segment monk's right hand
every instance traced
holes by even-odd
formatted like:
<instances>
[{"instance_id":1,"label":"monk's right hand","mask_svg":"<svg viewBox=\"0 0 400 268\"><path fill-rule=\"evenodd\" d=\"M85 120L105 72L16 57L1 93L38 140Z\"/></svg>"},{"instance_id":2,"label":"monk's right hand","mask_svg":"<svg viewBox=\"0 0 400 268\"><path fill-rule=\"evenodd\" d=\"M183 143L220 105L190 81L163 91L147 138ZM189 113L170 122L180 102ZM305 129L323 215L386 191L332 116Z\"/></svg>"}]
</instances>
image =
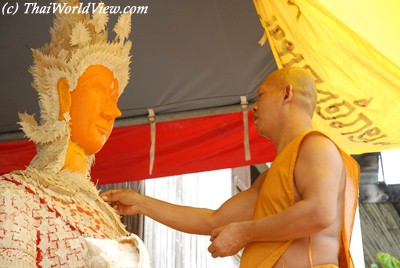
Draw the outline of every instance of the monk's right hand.
<instances>
[{"instance_id":1,"label":"monk's right hand","mask_svg":"<svg viewBox=\"0 0 400 268\"><path fill-rule=\"evenodd\" d=\"M140 214L139 210L138 205L141 198L141 195L135 191L128 189L121 189L117 190L109 190L99 195L105 202L109 203L112 207L116 209L119 214L124 215L131 215Z\"/></svg>"}]
</instances>

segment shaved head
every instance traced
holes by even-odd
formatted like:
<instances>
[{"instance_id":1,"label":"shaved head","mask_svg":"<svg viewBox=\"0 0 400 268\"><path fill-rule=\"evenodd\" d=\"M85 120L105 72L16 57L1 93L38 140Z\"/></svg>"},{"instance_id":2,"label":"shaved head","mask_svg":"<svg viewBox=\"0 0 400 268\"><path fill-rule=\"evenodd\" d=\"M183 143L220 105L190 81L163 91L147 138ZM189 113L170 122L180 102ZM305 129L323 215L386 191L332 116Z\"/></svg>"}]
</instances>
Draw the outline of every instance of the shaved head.
<instances>
[{"instance_id":1,"label":"shaved head","mask_svg":"<svg viewBox=\"0 0 400 268\"><path fill-rule=\"evenodd\" d=\"M316 86L314 81L309 71L302 68L284 68L274 72L267 77L264 82L274 86L277 89L284 89L290 85L293 87L293 91L296 99L302 107L303 106L309 112L312 117L315 109L317 98Z\"/></svg>"}]
</instances>

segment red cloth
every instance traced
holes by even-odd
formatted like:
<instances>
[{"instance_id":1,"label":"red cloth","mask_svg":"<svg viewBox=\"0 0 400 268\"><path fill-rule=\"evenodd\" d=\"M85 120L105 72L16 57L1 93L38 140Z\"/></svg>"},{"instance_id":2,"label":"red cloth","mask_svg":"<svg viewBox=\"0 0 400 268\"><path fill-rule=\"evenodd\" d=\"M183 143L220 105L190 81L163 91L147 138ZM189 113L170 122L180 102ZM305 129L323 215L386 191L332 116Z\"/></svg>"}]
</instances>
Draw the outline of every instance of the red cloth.
<instances>
[{"instance_id":1,"label":"red cloth","mask_svg":"<svg viewBox=\"0 0 400 268\"><path fill-rule=\"evenodd\" d=\"M153 174L149 176L150 148L150 124L115 128L108 141L103 148L96 156L95 164L92 170L92 177L95 183L98 179L98 184L106 184L189 173L250 165L272 161L275 155L275 149L272 142L258 134L251 120L252 112L249 112L249 134L251 154L251 161L245 161L243 137L243 115L241 112L202 117L165 122L156 124L156 147ZM0 174L4 174L17 169L24 169L29 163L35 154L35 148L33 143L26 141L0 143Z\"/></svg>"}]
</instances>

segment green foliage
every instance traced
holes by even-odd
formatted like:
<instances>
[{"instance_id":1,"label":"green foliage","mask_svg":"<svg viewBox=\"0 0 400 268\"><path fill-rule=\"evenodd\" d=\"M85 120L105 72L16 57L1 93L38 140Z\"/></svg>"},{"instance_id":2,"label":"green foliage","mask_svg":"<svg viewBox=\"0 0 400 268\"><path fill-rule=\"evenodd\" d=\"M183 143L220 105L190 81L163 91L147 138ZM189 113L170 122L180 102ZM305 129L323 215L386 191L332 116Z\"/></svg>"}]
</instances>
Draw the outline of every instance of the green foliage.
<instances>
[{"instance_id":1,"label":"green foliage","mask_svg":"<svg viewBox=\"0 0 400 268\"><path fill-rule=\"evenodd\" d=\"M400 268L400 261L396 258L387 253L378 252L376 255L376 259L380 262L379 263L383 265L383 268ZM372 264L370 268L378 268L380 267L376 264Z\"/></svg>"}]
</instances>

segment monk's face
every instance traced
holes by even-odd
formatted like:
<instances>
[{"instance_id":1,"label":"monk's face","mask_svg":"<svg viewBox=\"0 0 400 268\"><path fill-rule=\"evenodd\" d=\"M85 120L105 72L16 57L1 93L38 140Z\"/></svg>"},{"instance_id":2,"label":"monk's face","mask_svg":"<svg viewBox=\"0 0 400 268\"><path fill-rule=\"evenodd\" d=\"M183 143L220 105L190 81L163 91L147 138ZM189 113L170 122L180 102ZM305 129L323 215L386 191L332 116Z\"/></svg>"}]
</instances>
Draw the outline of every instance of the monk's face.
<instances>
[{"instance_id":1,"label":"monk's face","mask_svg":"<svg viewBox=\"0 0 400 268\"><path fill-rule=\"evenodd\" d=\"M119 96L118 87L118 82L114 77L112 72L108 69L99 65L95 65L89 67L79 79L76 89L71 92L71 108L70 112L71 120L71 140L78 144L89 155L98 152L103 146L107 140L111 132L116 117L120 116L121 112L117 105Z\"/></svg>"},{"instance_id":2,"label":"monk's face","mask_svg":"<svg viewBox=\"0 0 400 268\"><path fill-rule=\"evenodd\" d=\"M273 82L269 76L263 82L258 90L258 98L253 107L254 113L253 117L255 125L259 134L266 137L271 138L271 133L276 127L280 120L279 115L280 108L278 104L280 99L279 91L277 87Z\"/></svg>"}]
</instances>

